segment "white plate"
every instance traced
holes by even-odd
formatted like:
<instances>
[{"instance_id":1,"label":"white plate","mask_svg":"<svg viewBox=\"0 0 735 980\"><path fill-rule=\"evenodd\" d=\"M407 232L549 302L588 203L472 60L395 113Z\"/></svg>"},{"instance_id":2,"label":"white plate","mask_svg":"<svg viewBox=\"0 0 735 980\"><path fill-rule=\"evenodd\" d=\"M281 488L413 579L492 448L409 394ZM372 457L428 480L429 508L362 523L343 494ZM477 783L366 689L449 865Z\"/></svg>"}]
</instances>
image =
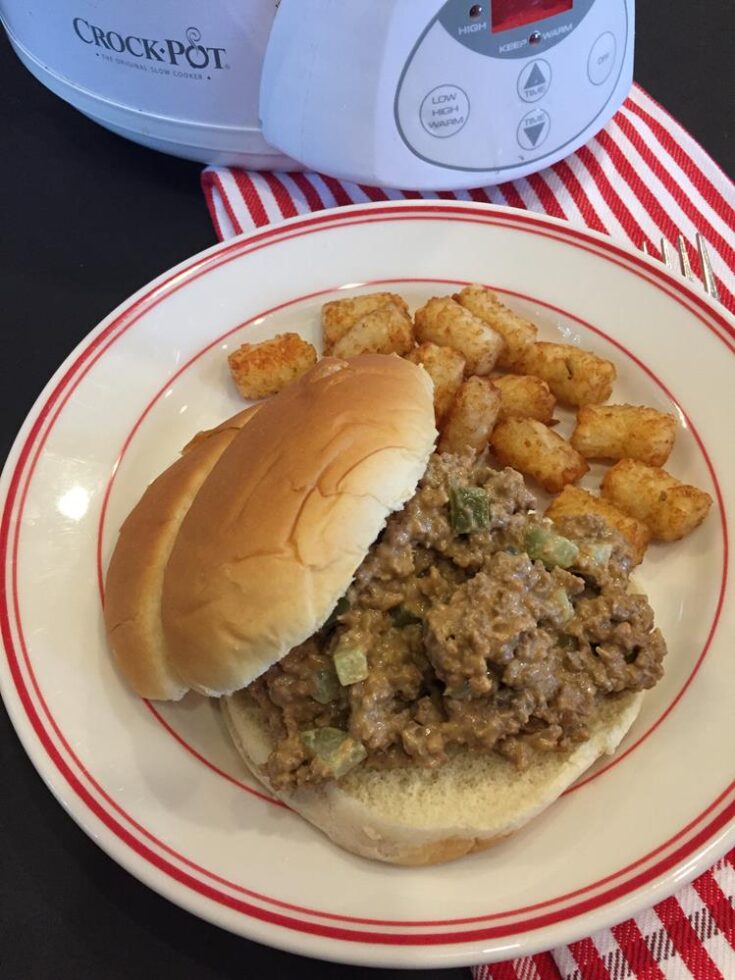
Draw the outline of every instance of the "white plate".
<instances>
[{"instance_id":1,"label":"white plate","mask_svg":"<svg viewBox=\"0 0 735 980\"><path fill-rule=\"evenodd\" d=\"M112 314L85 340L51 380L22 429L3 472L2 565L2 692L11 718L32 761L62 804L107 853L151 887L190 911L241 935L305 955L377 966L448 966L516 956L577 939L652 904L710 865L733 842L735 673L731 645L735 603L728 575L727 506L735 497L731 432L733 321L696 291L655 264L600 237L539 216L469 204L414 202L322 212L213 248L159 278ZM196 431L217 422L241 407L227 378L225 350L288 328L317 339L319 305L330 296L389 283L414 303L466 281L484 281L502 290L512 305L537 319L545 336L579 343L614 359L620 372L614 398L677 410L683 426L669 467L675 474L711 491L716 503L705 525L683 543L651 549L640 576L670 644L665 673L621 750L521 834L485 853L435 868L410 870L370 863L344 853L253 785L227 741L214 704L191 696L183 704L153 707L129 695L110 663L103 636L99 586L119 525L142 491Z\"/></svg>"}]
</instances>

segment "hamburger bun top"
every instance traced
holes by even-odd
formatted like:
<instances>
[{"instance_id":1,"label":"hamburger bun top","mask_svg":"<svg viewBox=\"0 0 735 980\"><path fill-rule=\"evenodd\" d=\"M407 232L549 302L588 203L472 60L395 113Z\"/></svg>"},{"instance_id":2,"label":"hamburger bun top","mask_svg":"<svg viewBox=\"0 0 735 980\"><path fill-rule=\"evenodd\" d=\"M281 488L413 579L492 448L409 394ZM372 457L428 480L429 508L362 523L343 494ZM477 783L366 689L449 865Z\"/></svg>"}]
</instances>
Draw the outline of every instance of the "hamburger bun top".
<instances>
[{"instance_id":1,"label":"hamburger bun top","mask_svg":"<svg viewBox=\"0 0 735 980\"><path fill-rule=\"evenodd\" d=\"M161 613L168 663L184 684L204 694L219 696L245 687L323 625L391 513L401 508L412 496L425 469L436 438L431 379L421 368L395 356L363 355L347 361L327 358L262 406L230 443L202 484L180 526L163 575Z\"/></svg>"},{"instance_id":2,"label":"hamburger bun top","mask_svg":"<svg viewBox=\"0 0 735 980\"><path fill-rule=\"evenodd\" d=\"M200 433L183 449L184 454L153 481L123 524L108 569L105 588L104 616L107 636L118 666L129 684L141 697L164 700L178 700L189 690L168 660L161 624L161 600L164 570L181 523L203 482L225 449L260 406L254 405L222 423L215 429Z\"/></svg>"}]
</instances>

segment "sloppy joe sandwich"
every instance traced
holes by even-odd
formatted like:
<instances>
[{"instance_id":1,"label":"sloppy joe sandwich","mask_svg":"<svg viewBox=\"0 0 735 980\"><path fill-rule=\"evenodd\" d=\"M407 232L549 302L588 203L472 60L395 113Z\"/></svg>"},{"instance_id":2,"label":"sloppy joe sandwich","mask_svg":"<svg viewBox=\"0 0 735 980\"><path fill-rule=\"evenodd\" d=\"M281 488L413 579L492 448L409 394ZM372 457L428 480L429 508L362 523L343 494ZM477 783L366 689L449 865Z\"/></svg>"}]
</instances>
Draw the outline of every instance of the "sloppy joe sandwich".
<instances>
[{"instance_id":1,"label":"sloppy joe sandwich","mask_svg":"<svg viewBox=\"0 0 735 980\"><path fill-rule=\"evenodd\" d=\"M628 590L633 557L630 543L596 513L551 520L541 515L519 472L493 466L486 452L438 453L431 378L421 366L395 356L367 354L348 360L327 357L253 413L194 441L189 451L151 486L124 525L108 572L105 617L110 644L130 685L145 697L177 698L190 689L219 699L232 737L253 775L339 845L361 856L399 864L434 863L479 850L508 835L546 808L602 754L613 752L638 714L642 692L660 679L666 647L646 598Z\"/></svg>"}]
</instances>

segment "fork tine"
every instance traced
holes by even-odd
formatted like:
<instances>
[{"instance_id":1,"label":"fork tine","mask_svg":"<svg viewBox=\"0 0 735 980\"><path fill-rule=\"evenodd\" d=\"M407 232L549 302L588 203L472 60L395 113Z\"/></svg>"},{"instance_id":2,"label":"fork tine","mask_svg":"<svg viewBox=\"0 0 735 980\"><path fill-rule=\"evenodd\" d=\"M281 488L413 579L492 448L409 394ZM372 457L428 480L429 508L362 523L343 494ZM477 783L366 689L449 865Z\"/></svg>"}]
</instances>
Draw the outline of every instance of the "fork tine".
<instances>
[{"instance_id":1,"label":"fork tine","mask_svg":"<svg viewBox=\"0 0 735 980\"><path fill-rule=\"evenodd\" d=\"M690 281L696 281L696 278L692 270L688 253L687 245L683 236L680 232L677 237L677 246L680 263L681 274Z\"/></svg>"},{"instance_id":2,"label":"fork tine","mask_svg":"<svg viewBox=\"0 0 735 980\"><path fill-rule=\"evenodd\" d=\"M720 301L719 292L716 279L713 272L707 247L705 241L699 232L696 236L696 241L702 267L704 285L707 293L714 299Z\"/></svg>"},{"instance_id":3,"label":"fork tine","mask_svg":"<svg viewBox=\"0 0 735 980\"><path fill-rule=\"evenodd\" d=\"M663 236L661 239L661 250L662 260L666 266L670 271L679 272L679 264L676 259L671 245Z\"/></svg>"},{"instance_id":4,"label":"fork tine","mask_svg":"<svg viewBox=\"0 0 735 980\"><path fill-rule=\"evenodd\" d=\"M644 239L641 246L643 253L647 255L648 257L651 254L649 250L647 241Z\"/></svg>"}]
</instances>

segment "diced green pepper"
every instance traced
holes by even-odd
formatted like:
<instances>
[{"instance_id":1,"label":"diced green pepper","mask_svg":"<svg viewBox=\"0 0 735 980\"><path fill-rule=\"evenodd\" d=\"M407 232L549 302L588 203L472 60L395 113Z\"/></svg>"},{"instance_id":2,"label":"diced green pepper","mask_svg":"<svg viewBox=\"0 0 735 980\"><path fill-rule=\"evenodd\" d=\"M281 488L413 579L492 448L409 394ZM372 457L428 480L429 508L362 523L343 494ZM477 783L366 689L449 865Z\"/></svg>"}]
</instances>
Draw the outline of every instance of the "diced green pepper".
<instances>
[{"instance_id":1,"label":"diced green pepper","mask_svg":"<svg viewBox=\"0 0 735 980\"><path fill-rule=\"evenodd\" d=\"M563 568L569 568L579 556L579 549L575 543L552 530L541 527L536 527L528 530L525 536L525 547L530 558L534 560L541 560L547 568L557 566Z\"/></svg>"},{"instance_id":2,"label":"diced green pepper","mask_svg":"<svg viewBox=\"0 0 735 980\"><path fill-rule=\"evenodd\" d=\"M350 606L346 596L342 596L338 600L335 606L327 619L324 623L322 629L328 629L335 625L338 618L349 610Z\"/></svg>"},{"instance_id":3,"label":"diced green pepper","mask_svg":"<svg viewBox=\"0 0 735 980\"><path fill-rule=\"evenodd\" d=\"M574 608L565 589L558 589L552 596L561 613L560 621L564 623L568 622L575 614Z\"/></svg>"},{"instance_id":4,"label":"diced green pepper","mask_svg":"<svg viewBox=\"0 0 735 980\"><path fill-rule=\"evenodd\" d=\"M487 529L490 522L490 511L488 495L483 488L470 486L451 488L449 493L450 519L453 530L458 534L468 534Z\"/></svg>"},{"instance_id":5,"label":"diced green pepper","mask_svg":"<svg viewBox=\"0 0 735 980\"><path fill-rule=\"evenodd\" d=\"M365 679L368 675L368 666L366 654L362 649L350 647L338 647L333 656L334 663L339 683L343 686L349 686Z\"/></svg>"},{"instance_id":6,"label":"diced green pepper","mask_svg":"<svg viewBox=\"0 0 735 980\"><path fill-rule=\"evenodd\" d=\"M368 754L362 743L354 739L342 730L330 727L312 729L301 732L301 740L308 754L319 759L337 780L360 763Z\"/></svg>"},{"instance_id":7,"label":"diced green pepper","mask_svg":"<svg viewBox=\"0 0 735 980\"><path fill-rule=\"evenodd\" d=\"M603 568L607 565L612 555L613 547L610 542L589 541L582 543L579 547L579 556L588 560L590 564Z\"/></svg>"},{"instance_id":8,"label":"diced green pepper","mask_svg":"<svg viewBox=\"0 0 735 980\"><path fill-rule=\"evenodd\" d=\"M311 695L314 700L321 704L325 705L337 699L340 691L340 685L334 669L330 665L319 669L312 675L311 682Z\"/></svg>"},{"instance_id":9,"label":"diced green pepper","mask_svg":"<svg viewBox=\"0 0 735 980\"><path fill-rule=\"evenodd\" d=\"M398 606L388 610L394 626L398 628L403 628L409 626L421 624L423 621L421 617L416 615L404 606Z\"/></svg>"}]
</instances>

